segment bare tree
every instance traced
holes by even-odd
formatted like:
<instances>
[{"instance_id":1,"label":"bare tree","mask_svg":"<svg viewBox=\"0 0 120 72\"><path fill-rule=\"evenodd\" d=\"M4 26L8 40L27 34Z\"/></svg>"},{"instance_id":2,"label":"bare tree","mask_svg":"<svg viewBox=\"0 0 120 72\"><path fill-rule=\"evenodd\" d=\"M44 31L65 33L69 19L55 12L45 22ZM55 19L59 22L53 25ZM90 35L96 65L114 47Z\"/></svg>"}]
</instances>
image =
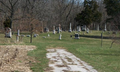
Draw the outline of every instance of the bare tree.
<instances>
[{"instance_id":1,"label":"bare tree","mask_svg":"<svg viewBox=\"0 0 120 72\"><path fill-rule=\"evenodd\" d=\"M43 24L43 27L46 26L50 27L52 29L51 27L54 25L58 26L58 24L61 24L63 28L64 27L68 27L70 22L76 24L74 20L74 18L78 12L79 13L83 8L83 7L80 1L74 0L0 0L0 8L1 8L0 10L2 14L1 15L5 16L3 17L7 17L9 16L12 21L14 21L16 25L14 26L22 27L25 29L25 26L26 27L30 27L29 22L30 21L32 20L30 19L37 19L42 22L40 23ZM22 22L26 21L26 24L25 23L23 27L23 25ZM26 19L27 20L29 21L27 23ZM26 29L30 29L28 28L26 28Z\"/></svg>"},{"instance_id":2,"label":"bare tree","mask_svg":"<svg viewBox=\"0 0 120 72\"><path fill-rule=\"evenodd\" d=\"M0 10L2 12L5 14L5 18L8 17L10 18L11 22L11 29L12 27L12 23L15 11L16 11L17 7L18 4L17 4L19 0L6 0L8 1L4 0L0 0L1 9Z\"/></svg>"}]
</instances>

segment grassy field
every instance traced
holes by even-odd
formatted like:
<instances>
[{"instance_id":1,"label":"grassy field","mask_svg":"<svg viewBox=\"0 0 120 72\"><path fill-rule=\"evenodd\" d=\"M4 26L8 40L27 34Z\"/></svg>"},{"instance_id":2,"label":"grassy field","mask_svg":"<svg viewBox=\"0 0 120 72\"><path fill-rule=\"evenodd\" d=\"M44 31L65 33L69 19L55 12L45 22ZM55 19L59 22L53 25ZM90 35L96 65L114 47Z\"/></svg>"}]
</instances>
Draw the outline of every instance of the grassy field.
<instances>
[{"instance_id":1,"label":"grassy field","mask_svg":"<svg viewBox=\"0 0 120 72\"><path fill-rule=\"evenodd\" d=\"M110 48L110 47L112 40L108 39L103 39L103 45L101 48L101 39L90 38L80 37L80 39L74 39L74 37L71 38L70 35L74 35L74 32L70 33L66 32L62 32L62 40L59 40L59 34L55 34L49 33L50 34L50 37L47 37L47 35L48 33L43 33L38 36L40 37L34 38L33 39L33 43L29 43L29 39L31 38L25 37L23 38L23 42L17 43L15 43L15 36L11 39L6 39L2 33L0 36L0 44L2 45L11 44L15 44L30 45L34 45L38 48L36 50L32 51L29 52L28 55L33 57L40 62L36 63L34 63L31 67L31 69L35 72L44 72L44 71L48 66L48 59L46 59L46 52L47 54L46 48L55 48L59 47L67 49L67 51L71 52L72 53L78 57L82 60L83 60L94 67L99 72L120 72L120 44L118 43L114 43L112 48ZM102 33L97 31L93 31L90 33L85 35L96 35L100 36L101 34ZM104 36L108 36L110 35L106 32L105 31ZM43 36L46 36L46 38L43 38ZM82 34L81 32L80 34ZM118 34L117 36L119 36Z\"/></svg>"}]
</instances>

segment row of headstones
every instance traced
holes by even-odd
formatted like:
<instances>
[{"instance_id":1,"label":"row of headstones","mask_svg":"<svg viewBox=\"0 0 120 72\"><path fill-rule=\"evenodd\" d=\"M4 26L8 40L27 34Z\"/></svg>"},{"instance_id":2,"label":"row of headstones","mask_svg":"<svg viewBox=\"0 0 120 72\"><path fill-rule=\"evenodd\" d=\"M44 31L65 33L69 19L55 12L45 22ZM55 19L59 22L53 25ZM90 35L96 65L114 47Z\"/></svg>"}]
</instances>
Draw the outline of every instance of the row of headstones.
<instances>
[{"instance_id":1,"label":"row of headstones","mask_svg":"<svg viewBox=\"0 0 120 72\"><path fill-rule=\"evenodd\" d=\"M82 25L84 26L77 26L77 32L86 31L88 34L89 32L89 28L86 28L86 25ZM60 23L59 26L57 30L57 33L59 33L62 31ZM45 27L47 28L44 28L44 32L49 32L49 28ZM53 26L53 34L55 34L56 32L55 26ZM70 22L69 32L72 32L71 24ZM105 25L105 27L104 31L107 31L106 27L106 23ZM74 31L76 31L75 29Z\"/></svg>"},{"instance_id":2,"label":"row of headstones","mask_svg":"<svg viewBox=\"0 0 120 72\"><path fill-rule=\"evenodd\" d=\"M84 26L80 27L81 26L77 26L77 30L78 32L85 31L88 33L89 33L89 28L86 28L85 24ZM59 25L57 32L58 33L60 33L62 30L60 24ZM55 34L56 33L55 26L53 26L53 34ZM71 22L70 25L69 32L72 32Z\"/></svg>"},{"instance_id":3,"label":"row of headstones","mask_svg":"<svg viewBox=\"0 0 120 72\"><path fill-rule=\"evenodd\" d=\"M20 36L22 37L25 37L25 35L20 35L20 30L19 29L16 36L16 40L18 42L20 40ZM11 29L10 28L8 33L6 33L6 36L9 36L11 38L12 37ZM75 39L79 39L79 34L75 34ZM63 39L61 38L62 37L62 34L59 35L59 40ZM36 37L39 36L38 34L34 34L33 37ZM31 37L30 35L26 35L26 37ZM60 32L60 27L58 32ZM55 29L54 30L53 32L54 32L55 35ZM48 34L48 37L51 36ZM55 28L55 27L54 27Z\"/></svg>"},{"instance_id":4,"label":"row of headstones","mask_svg":"<svg viewBox=\"0 0 120 72\"><path fill-rule=\"evenodd\" d=\"M12 37L12 33L10 28L7 28L6 30L5 37L11 38ZM87 33L89 33L89 29L87 27L87 31L86 28L86 26L84 26L83 29L84 31L85 29ZM57 33L60 33L62 31L60 27L60 23L59 26ZM81 30L81 27L79 25L77 28L78 32L82 31ZM53 34L55 34L56 33L55 26L53 26ZM71 25L71 24L70 22L70 27L69 32L72 32ZM17 35L18 36L20 36L20 30L18 30ZM34 37L37 37L37 34L34 34ZM27 37L30 37L28 34ZM49 31L49 29L46 30Z\"/></svg>"},{"instance_id":5,"label":"row of headstones","mask_svg":"<svg viewBox=\"0 0 120 72\"><path fill-rule=\"evenodd\" d=\"M57 29L57 33L58 33L62 32L61 25L59 23L59 27ZM44 32L49 32L49 28L45 27L44 30ZM55 26L53 26L53 34L55 34L56 32Z\"/></svg>"},{"instance_id":6,"label":"row of headstones","mask_svg":"<svg viewBox=\"0 0 120 72\"><path fill-rule=\"evenodd\" d=\"M89 28L86 28L85 24L84 26L80 27L81 26L77 26L77 31L80 32L81 32L81 28L82 30L83 31L87 31L85 32L89 33ZM6 28L5 38L6 37L11 38L12 37L12 33L10 28ZM57 33L59 33L62 31L60 23L57 31ZM17 41L18 39L19 41L20 31L19 29L16 37ZM79 34L77 32L75 35L75 39L79 39ZM53 26L53 34L55 34L56 33L55 26ZM70 24L69 32L72 32L71 23ZM38 35L39 34L34 34L33 37L37 37ZM62 36L62 35L60 33L59 37L60 40ZM25 35L21 35L21 37L25 37ZM30 37L30 35L26 35L26 37ZM49 33L49 29L45 29L48 31Z\"/></svg>"},{"instance_id":7,"label":"row of headstones","mask_svg":"<svg viewBox=\"0 0 120 72\"><path fill-rule=\"evenodd\" d=\"M12 33L10 28L7 28L6 31L5 37L12 38ZM16 36L16 40L19 41L20 35L20 31L19 29ZM63 30L61 30L61 25L59 23L59 29L58 27L57 33L59 33ZM81 27L79 25L77 28L78 32L82 31L81 30ZM56 33L55 26L53 26L53 34L55 34ZM83 28L82 26L82 30L86 31L86 26L84 26ZM72 32L71 24L70 22L70 27L69 32ZM34 34L33 37L37 37L38 35L39 34ZM77 37L78 40L78 34L75 34L75 39ZM59 38L61 40L62 35L60 33ZM87 33L89 33L89 29L87 27ZM25 37L25 35L21 35L21 37ZM30 35L26 35L26 37L30 37ZM49 29L45 29L48 31L49 31Z\"/></svg>"},{"instance_id":8,"label":"row of headstones","mask_svg":"<svg viewBox=\"0 0 120 72\"><path fill-rule=\"evenodd\" d=\"M10 38L12 38L12 32L10 28L8 28L5 33L5 37ZM20 36L25 37L25 35L20 35L20 29L19 31L18 29L17 34L16 36ZM39 34L34 34L33 37L37 37L38 35ZM30 37L30 35L26 35L26 37Z\"/></svg>"},{"instance_id":9,"label":"row of headstones","mask_svg":"<svg viewBox=\"0 0 120 72\"><path fill-rule=\"evenodd\" d=\"M89 28L86 28L86 25L84 25L81 27L82 26L77 26L77 32L86 31L88 34L89 32ZM70 24L69 32L72 32L71 23Z\"/></svg>"}]
</instances>

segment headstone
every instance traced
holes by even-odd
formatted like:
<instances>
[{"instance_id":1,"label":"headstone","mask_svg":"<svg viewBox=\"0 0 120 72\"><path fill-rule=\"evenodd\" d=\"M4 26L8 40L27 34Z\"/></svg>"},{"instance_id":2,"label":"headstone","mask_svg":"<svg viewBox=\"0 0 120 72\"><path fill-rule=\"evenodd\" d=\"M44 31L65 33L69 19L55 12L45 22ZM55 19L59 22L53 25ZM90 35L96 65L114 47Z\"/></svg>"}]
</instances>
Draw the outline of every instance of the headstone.
<instances>
[{"instance_id":1,"label":"headstone","mask_svg":"<svg viewBox=\"0 0 120 72\"><path fill-rule=\"evenodd\" d=\"M46 26L44 29L44 32L49 32L49 30Z\"/></svg>"},{"instance_id":2,"label":"headstone","mask_svg":"<svg viewBox=\"0 0 120 72\"><path fill-rule=\"evenodd\" d=\"M79 34L77 32L75 35L75 39L79 39Z\"/></svg>"},{"instance_id":3,"label":"headstone","mask_svg":"<svg viewBox=\"0 0 120 72\"><path fill-rule=\"evenodd\" d=\"M83 25L81 28L82 31L86 31L86 25Z\"/></svg>"},{"instance_id":4,"label":"headstone","mask_svg":"<svg viewBox=\"0 0 120 72\"><path fill-rule=\"evenodd\" d=\"M106 23L105 22L105 27L104 31L107 31L106 27Z\"/></svg>"},{"instance_id":5,"label":"headstone","mask_svg":"<svg viewBox=\"0 0 120 72\"><path fill-rule=\"evenodd\" d=\"M21 35L21 37L25 37L25 35Z\"/></svg>"},{"instance_id":6,"label":"headstone","mask_svg":"<svg viewBox=\"0 0 120 72\"><path fill-rule=\"evenodd\" d=\"M46 38L46 36L43 36L43 38Z\"/></svg>"},{"instance_id":7,"label":"headstone","mask_svg":"<svg viewBox=\"0 0 120 72\"><path fill-rule=\"evenodd\" d=\"M47 27L47 32L49 32L49 29Z\"/></svg>"},{"instance_id":8,"label":"headstone","mask_svg":"<svg viewBox=\"0 0 120 72\"><path fill-rule=\"evenodd\" d=\"M35 34L38 36L39 36L39 34Z\"/></svg>"},{"instance_id":9,"label":"headstone","mask_svg":"<svg viewBox=\"0 0 120 72\"><path fill-rule=\"evenodd\" d=\"M26 37L32 37L30 35L26 35Z\"/></svg>"},{"instance_id":10,"label":"headstone","mask_svg":"<svg viewBox=\"0 0 120 72\"><path fill-rule=\"evenodd\" d=\"M10 38L12 38L12 35L11 28L6 28L5 37Z\"/></svg>"},{"instance_id":11,"label":"headstone","mask_svg":"<svg viewBox=\"0 0 120 72\"><path fill-rule=\"evenodd\" d=\"M34 34L33 37L37 37L37 34Z\"/></svg>"},{"instance_id":12,"label":"headstone","mask_svg":"<svg viewBox=\"0 0 120 72\"><path fill-rule=\"evenodd\" d=\"M56 33L55 28L55 26L53 26L53 34L55 34Z\"/></svg>"},{"instance_id":13,"label":"headstone","mask_svg":"<svg viewBox=\"0 0 120 72\"><path fill-rule=\"evenodd\" d=\"M49 33L48 36L49 37L50 37Z\"/></svg>"},{"instance_id":14,"label":"headstone","mask_svg":"<svg viewBox=\"0 0 120 72\"><path fill-rule=\"evenodd\" d=\"M59 37L59 40L61 40L62 35L60 33Z\"/></svg>"},{"instance_id":15,"label":"headstone","mask_svg":"<svg viewBox=\"0 0 120 72\"><path fill-rule=\"evenodd\" d=\"M60 26L60 32L62 32L62 28Z\"/></svg>"},{"instance_id":16,"label":"headstone","mask_svg":"<svg viewBox=\"0 0 120 72\"><path fill-rule=\"evenodd\" d=\"M58 32L56 33L60 33L61 29L61 25L59 23Z\"/></svg>"},{"instance_id":17,"label":"headstone","mask_svg":"<svg viewBox=\"0 0 120 72\"><path fill-rule=\"evenodd\" d=\"M16 40L18 43L19 39L19 36L17 34L16 36Z\"/></svg>"},{"instance_id":18,"label":"headstone","mask_svg":"<svg viewBox=\"0 0 120 72\"><path fill-rule=\"evenodd\" d=\"M86 33L89 33L89 28L87 28L86 31Z\"/></svg>"},{"instance_id":19,"label":"headstone","mask_svg":"<svg viewBox=\"0 0 120 72\"><path fill-rule=\"evenodd\" d=\"M16 38L17 43L18 42L20 37L20 30L18 30Z\"/></svg>"},{"instance_id":20,"label":"headstone","mask_svg":"<svg viewBox=\"0 0 120 72\"><path fill-rule=\"evenodd\" d=\"M96 24L96 30L99 31L99 24Z\"/></svg>"},{"instance_id":21,"label":"headstone","mask_svg":"<svg viewBox=\"0 0 120 72\"><path fill-rule=\"evenodd\" d=\"M81 32L81 27L79 26L77 26L77 31L80 32Z\"/></svg>"},{"instance_id":22,"label":"headstone","mask_svg":"<svg viewBox=\"0 0 120 72\"><path fill-rule=\"evenodd\" d=\"M17 35L20 36L20 30L18 30Z\"/></svg>"},{"instance_id":23,"label":"headstone","mask_svg":"<svg viewBox=\"0 0 120 72\"><path fill-rule=\"evenodd\" d=\"M71 26L71 22L70 25L69 32L72 32Z\"/></svg>"}]
</instances>

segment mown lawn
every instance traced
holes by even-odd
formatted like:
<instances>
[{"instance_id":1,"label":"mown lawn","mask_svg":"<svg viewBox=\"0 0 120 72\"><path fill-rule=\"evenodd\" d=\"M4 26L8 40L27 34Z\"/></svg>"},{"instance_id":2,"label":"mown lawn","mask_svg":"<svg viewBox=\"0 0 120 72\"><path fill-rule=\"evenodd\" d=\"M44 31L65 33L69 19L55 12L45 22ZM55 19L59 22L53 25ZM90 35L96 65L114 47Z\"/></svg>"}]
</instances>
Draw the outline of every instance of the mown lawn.
<instances>
[{"instance_id":1,"label":"mown lawn","mask_svg":"<svg viewBox=\"0 0 120 72\"><path fill-rule=\"evenodd\" d=\"M33 39L33 43L29 43L29 39L30 38L26 37L23 38L23 42L17 43L14 42L15 38L15 35L13 39L5 39L3 34L0 35L1 38L0 39L1 42L0 43L1 45L8 44L15 44L34 45L38 48L36 50L32 51L29 52L28 55L33 57L37 60L39 61L39 62L32 65L31 68L34 72L44 72L44 71L48 66L48 59L46 57L46 52L47 54L46 48L55 48L59 47L64 48L68 51L69 51L78 57L82 60L83 60L94 67L99 72L120 72L120 44L118 43L114 43L112 48L110 48L110 47L112 40L108 39L103 39L103 45L101 48L101 39L89 38L82 37L79 39L74 39L74 37L71 38L70 35L74 35L74 32L70 33L66 32L62 32L62 40L59 40L59 34L55 34L54 36L51 31L50 36L51 37L47 37L47 34L49 33L43 33L38 36L40 37L34 38ZM100 35L101 33L102 32L93 31L89 34L86 35ZM104 36L109 36L105 31ZM43 38L43 36L46 36L46 38ZM11 41L13 43L10 43ZM7 43L8 41L9 43Z\"/></svg>"}]
</instances>

